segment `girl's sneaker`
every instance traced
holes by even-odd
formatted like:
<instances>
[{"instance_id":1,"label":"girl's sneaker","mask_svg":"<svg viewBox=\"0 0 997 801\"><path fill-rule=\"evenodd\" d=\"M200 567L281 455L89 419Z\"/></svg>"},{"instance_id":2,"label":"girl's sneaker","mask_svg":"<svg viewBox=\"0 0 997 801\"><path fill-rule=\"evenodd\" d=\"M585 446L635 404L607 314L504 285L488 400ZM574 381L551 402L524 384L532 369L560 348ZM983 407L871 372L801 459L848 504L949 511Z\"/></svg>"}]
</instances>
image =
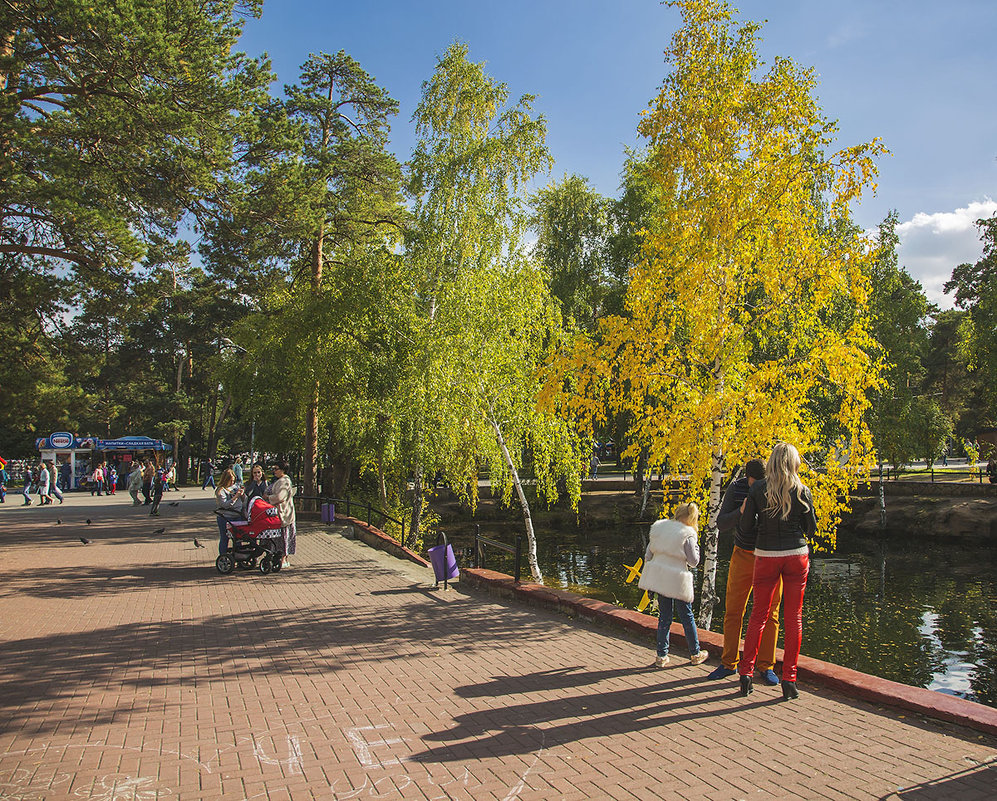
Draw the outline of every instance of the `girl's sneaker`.
<instances>
[{"instance_id":1,"label":"girl's sneaker","mask_svg":"<svg viewBox=\"0 0 997 801\"><path fill-rule=\"evenodd\" d=\"M693 665L697 665L701 664L707 660L709 655L706 650L700 650L698 653L690 657L690 663Z\"/></svg>"},{"instance_id":2,"label":"girl's sneaker","mask_svg":"<svg viewBox=\"0 0 997 801\"><path fill-rule=\"evenodd\" d=\"M656 667L664 667L668 665L670 661L669 655L662 656L657 656L654 663Z\"/></svg>"}]
</instances>

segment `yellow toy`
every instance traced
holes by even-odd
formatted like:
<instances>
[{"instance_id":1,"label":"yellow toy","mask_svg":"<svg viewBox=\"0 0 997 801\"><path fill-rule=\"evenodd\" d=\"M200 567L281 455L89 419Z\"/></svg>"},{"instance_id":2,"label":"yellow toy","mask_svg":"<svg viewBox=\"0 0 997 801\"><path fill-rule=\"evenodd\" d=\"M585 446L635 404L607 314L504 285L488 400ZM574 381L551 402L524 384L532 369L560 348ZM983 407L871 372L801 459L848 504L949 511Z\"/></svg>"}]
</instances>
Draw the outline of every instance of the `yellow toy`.
<instances>
[{"instance_id":1,"label":"yellow toy","mask_svg":"<svg viewBox=\"0 0 997 801\"><path fill-rule=\"evenodd\" d=\"M625 580L625 583L631 583L641 575L641 569L643 565L643 559L639 557L633 566L624 566L629 572L628 576ZM642 612L647 608L650 603L651 599L648 591L645 591L637 607L637 611Z\"/></svg>"}]
</instances>

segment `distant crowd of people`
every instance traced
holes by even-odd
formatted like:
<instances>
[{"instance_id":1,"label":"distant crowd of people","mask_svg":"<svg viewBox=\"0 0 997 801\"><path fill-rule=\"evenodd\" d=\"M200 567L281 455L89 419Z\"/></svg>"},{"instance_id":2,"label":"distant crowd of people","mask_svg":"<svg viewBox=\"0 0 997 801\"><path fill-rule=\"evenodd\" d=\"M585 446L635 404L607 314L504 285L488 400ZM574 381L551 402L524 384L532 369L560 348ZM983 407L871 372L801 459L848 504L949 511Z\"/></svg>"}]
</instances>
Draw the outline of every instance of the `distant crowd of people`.
<instances>
[{"instance_id":1,"label":"distant crowd of people","mask_svg":"<svg viewBox=\"0 0 997 801\"><path fill-rule=\"evenodd\" d=\"M63 489L69 489L51 461L40 461L36 464L26 462L18 465L0 460L0 503L5 503L8 485L18 477L23 481L21 493L25 507L33 503L32 496L36 494L39 505L53 504L56 499L60 504L64 502Z\"/></svg>"},{"instance_id":2,"label":"distant crowd of people","mask_svg":"<svg viewBox=\"0 0 997 801\"><path fill-rule=\"evenodd\" d=\"M177 489L175 465L169 460L161 466L152 458L132 460L126 482L120 473L127 465L116 460L98 460L85 472L80 488L90 491L91 496L113 496L123 484L131 494L135 505L152 505L152 515L158 514L158 502L164 492ZM22 484L21 494L24 507L36 502L42 506L64 501L64 492L73 488L72 466L67 462L57 466L50 460L41 460L36 464L29 462L14 463L0 459L0 503L5 503L9 485L19 478ZM138 492L143 493L144 501L138 499Z\"/></svg>"}]
</instances>

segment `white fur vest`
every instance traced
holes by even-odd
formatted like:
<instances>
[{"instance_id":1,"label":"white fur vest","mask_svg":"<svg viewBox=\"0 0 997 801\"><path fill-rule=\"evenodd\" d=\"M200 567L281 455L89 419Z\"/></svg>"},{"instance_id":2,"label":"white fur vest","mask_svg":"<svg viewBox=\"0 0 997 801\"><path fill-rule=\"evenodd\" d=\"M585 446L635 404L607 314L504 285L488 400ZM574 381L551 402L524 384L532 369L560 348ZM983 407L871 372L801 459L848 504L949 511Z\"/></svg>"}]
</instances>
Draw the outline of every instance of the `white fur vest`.
<instances>
[{"instance_id":1,"label":"white fur vest","mask_svg":"<svg viewBox=\"0 0 997 801\"><path fill-rule=\"evenodd\" d=\"M642 589L653 591L667 597L689 602L693 602L694 596L693 573L689 571L684 545L687 540L695 541L697 537L696 530L676 520L657 520L651 527L647 552L638 586Z\"/></svg>"}]
</instances>

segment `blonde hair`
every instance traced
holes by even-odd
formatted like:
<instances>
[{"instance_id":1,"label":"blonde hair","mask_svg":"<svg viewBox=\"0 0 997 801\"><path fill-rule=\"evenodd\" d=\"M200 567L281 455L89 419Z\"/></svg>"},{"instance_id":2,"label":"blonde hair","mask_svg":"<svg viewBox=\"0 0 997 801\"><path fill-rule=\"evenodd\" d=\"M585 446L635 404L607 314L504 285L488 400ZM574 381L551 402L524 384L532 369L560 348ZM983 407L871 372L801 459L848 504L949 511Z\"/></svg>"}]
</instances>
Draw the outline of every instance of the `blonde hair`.
<instances>
[{"instance_id":1,"label":"blonde hair","mask_svg":"<svg viewBox=\"0 0 997 801\"><path fill-rule=\"evenodd\" d=\"M236 483L235 475L233 469L226 469L222 474L219 481L219 488L226 488Z\"/></svg>"},{"instance_id":2,"label":"blonde hair","mask_svg":"<svg viewBox=\"0 0 997 801\"><path fill-rule=\"evenodd\" d=\"M791 510L794 490L804 507L809 509L802 496L803 485L799 477L799 471L801 460L798 450L791 444L779 441L774 447L765 467L765 494L767 505L765 511L779 517L783 520L787 520Z\"/></svg>"},{"instance_id":3,"label":"blonde hair","mask_svg":"<svg viewBox=\"0 0 997 801\"><path fill-rule=\"evenodd\" d=\"M697 528L700 512L698 505L693 502L679 504L675 511L674 518L678 521L683 523L693 528Z\"/></svg>"}]
</instances>

